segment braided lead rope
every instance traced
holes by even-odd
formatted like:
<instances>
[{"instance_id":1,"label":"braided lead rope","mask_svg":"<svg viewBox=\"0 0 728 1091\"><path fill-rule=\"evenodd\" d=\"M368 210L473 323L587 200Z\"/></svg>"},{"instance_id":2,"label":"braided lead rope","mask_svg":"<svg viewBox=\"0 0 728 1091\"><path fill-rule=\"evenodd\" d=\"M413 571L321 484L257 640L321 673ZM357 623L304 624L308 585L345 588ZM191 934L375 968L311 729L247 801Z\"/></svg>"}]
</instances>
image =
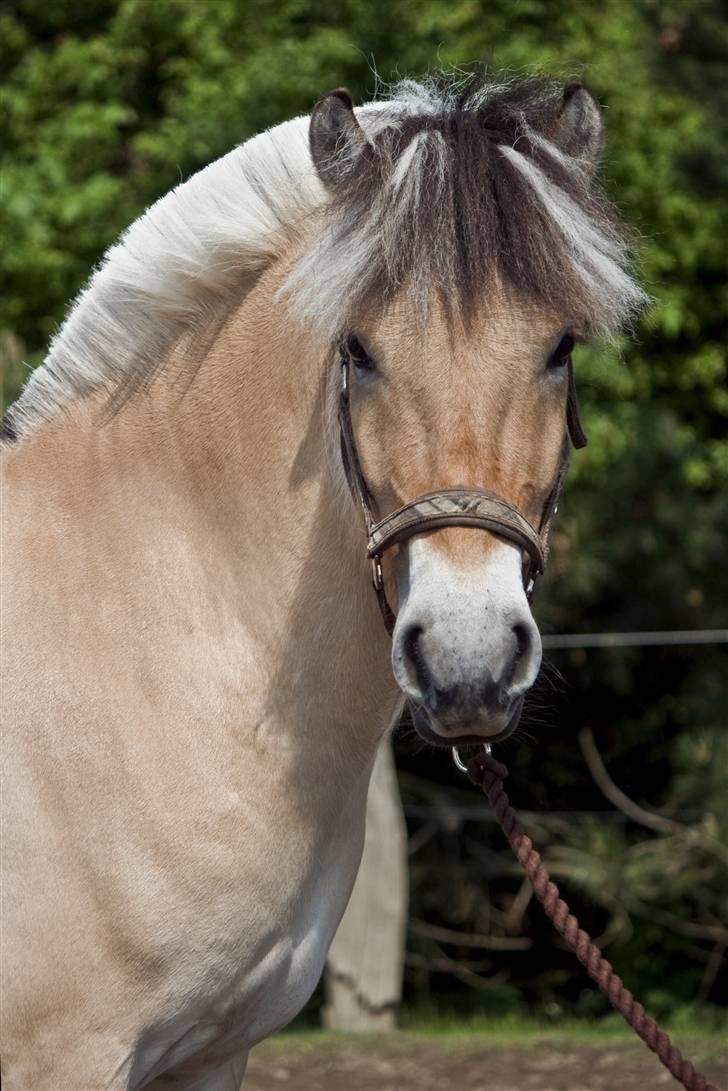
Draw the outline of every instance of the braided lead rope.
<instances>
[{"instance_id":1,"label":"braided lead rope","mask_svg":"<svg viewBox=\"0 0 728 1091\"><path fill-rule=\"evenodd\" d=\"M472 782L482 788L515 855L532 884L533 889L547 916L612 1005L660 1060L678 1082L688 1091L719 1091L687 1060L623 983L599 948L579 925L578 921L560 895L510 803L502 782L508 775L508 768L485 752L468 763L467 772Z\"/></svg>"}]
</instances>

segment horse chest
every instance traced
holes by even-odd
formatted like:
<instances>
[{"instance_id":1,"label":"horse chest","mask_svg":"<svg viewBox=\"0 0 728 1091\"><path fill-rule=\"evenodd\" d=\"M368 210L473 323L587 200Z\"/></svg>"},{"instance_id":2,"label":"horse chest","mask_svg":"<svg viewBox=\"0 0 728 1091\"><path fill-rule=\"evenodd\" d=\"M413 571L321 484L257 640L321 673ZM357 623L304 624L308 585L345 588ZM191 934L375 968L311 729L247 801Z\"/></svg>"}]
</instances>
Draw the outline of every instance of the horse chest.
<instances>
[{"instance_id":1,"label":"horse chest","mask_svg":"<svg viewBox=\"0 0 728 1091\"><path fill-rule=\"evenodd\" d=\"M361 822L345 822L343 831L319 846L299 842L289 863L282 861L271 843L265 853L278 880L272 885L261 878L252 883L242 870L238 878L256 893L251 897L244 892L210 918L201 933L190 920L195 947L207 946L182 965L164 985L161 996L175 995L177 1013L170 1023L167 998L150 1016L136 1052L134 1086L142 1086L159 1071L195 1063L195 1058L232 1056L247 1053L258 1041L287 1024L301 1010L315 988L324 967L328 949L349 896L360 857ZM226 930L224 920L235 921Z\"/></svg>"},{"instance_id":2,"label":"horse chest","mask_svg":"<svg viewBox=\"0 0 728 1091\"><path fill-rule=\"evenodd\" d=\"M313 992L320 977L337 922L347 900L348 886L344 889L337 889L319 892L291 923L289 933L278 936L258 964L250 967L236 1004L247 1023L246 1036L252 1044L288 1023L299 1012Z\"/></svg>"}]
</instances>

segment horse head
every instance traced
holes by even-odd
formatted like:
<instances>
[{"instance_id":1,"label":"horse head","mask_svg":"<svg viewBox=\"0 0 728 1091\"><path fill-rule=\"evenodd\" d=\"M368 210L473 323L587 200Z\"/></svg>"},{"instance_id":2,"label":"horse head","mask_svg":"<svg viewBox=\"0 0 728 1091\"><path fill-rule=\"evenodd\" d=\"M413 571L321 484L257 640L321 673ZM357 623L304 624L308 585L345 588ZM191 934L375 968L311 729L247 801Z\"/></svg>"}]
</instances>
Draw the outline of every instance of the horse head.
<instances>
[{"instance_id":1,"label":"horse head","mask_svg":"<svg viewBox=\"0 0 728 1091\"><path fill-rule=\"evenodd\" d=\"M406 530L392 536L386 556L371 552L398 604L396 622L378 585L392 639L392 667L399 687L414 709L416 729L427 741L441 745L503 739L518 725L524 698L539 672L542 642L530 608L530 592L544 552L566 462L565 425L579 447L585 441L576 419L571 354L575 341L614 327L639 301L639 292L624 268L625 251L615 218L592 184L603 141L603 124L597 103L581 84L569 84L560 95L521 82L516 96L508 85L481 95L472 89L450 99L355 112L349 93L340 88L321 99L310 121L310 146L315 167L329 197L319 243L299 264L290 278L298 300L322 321L342 354L345 387L341 443L349 480L370 525L404 505ZM489 519L474 516L484 494L492 496ZM493 502L507 515L500 526Z\"/></svg>"}]
</instances>

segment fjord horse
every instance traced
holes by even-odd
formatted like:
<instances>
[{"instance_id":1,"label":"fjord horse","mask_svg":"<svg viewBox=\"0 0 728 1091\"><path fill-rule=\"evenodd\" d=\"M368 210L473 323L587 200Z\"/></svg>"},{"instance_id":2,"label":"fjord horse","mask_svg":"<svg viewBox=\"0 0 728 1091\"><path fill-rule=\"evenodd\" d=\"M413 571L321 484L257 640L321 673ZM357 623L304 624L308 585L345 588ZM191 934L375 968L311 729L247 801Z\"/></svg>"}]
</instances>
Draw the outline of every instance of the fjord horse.
<instances>
[{"instance_id":1,"label":"fjord horse","mask_svg":"<svg viewBox=\"0 0 728 1091\"><path fill-rule=\"evenodd\" d=\"M418 731L434 745L501 739L513 731L540 664L540 641L526 595L539 557L539 533L563 460L571 350L575 340L614 331L642 304L642 294L629 273L624 233L593 179L604 139L600 110L585 88L524 79L498 85L474 78L465 84L405 82L385 101L354 109L346 91L327 94L313 112L253 138L164 197L128 229L94 273L3 426L4 819L2 1084L13 1089L239 1089L250 1047L291 1019L312 993L354 881L361 851L368 782L377 746L407 697L416 709ZM367 554L366 508L382 517L435 490L439 500L415 506L419 520ZM370 559L393 629L391 641L370 585ZM432 518L451 502L450 519Z\"/></svg>"}]
</instances>

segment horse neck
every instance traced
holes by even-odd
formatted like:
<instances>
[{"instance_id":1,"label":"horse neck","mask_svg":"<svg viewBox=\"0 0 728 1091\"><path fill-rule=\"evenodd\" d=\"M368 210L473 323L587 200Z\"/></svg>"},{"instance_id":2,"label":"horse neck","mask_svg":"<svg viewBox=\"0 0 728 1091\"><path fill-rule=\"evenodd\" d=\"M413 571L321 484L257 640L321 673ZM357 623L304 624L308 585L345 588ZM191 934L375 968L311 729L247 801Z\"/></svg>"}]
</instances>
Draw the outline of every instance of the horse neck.
<instances>
[{"instance_id":1,"label":"horse neck","mask_svg":"<svg viewBox=\"0 0 728 1091\"><path fill-rule=\"evenodd\" d=\"M171 493L185 492L214 547L206 564L224 580L226 606L246 635L259 676L255 728L260 743L303 763L353 769L370 765L378 743L400 702L389 664L389 644L371 588L361 516L345 486L335 425L336 389L327 373L328 347L315 341L272 299L283 273L274 270L262 277L209 348L202 363L183 352L139 403L146 402L155 435L154 458L159 461L159 438L165 446Z\"/></svg>"}]
</instances>

